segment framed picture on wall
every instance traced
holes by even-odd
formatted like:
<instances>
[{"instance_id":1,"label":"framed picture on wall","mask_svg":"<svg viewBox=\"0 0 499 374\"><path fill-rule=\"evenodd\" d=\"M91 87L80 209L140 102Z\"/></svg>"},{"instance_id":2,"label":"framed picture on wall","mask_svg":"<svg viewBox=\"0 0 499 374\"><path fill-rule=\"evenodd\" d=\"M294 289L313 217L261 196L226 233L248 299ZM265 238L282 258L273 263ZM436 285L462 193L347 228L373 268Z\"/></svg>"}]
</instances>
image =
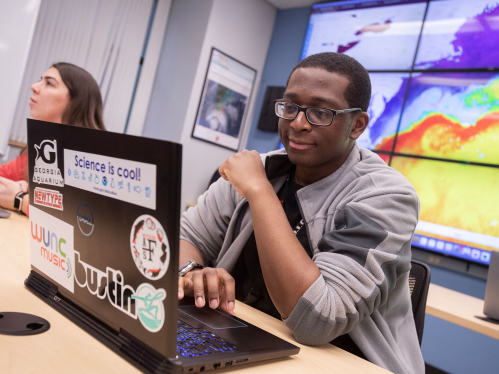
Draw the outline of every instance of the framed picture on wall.
<instances>
[{"instance_id":1,"label":"framed picture on wall","mask_svg":"<svg viewBox=\"0 0 499 374\"><path fill-rule=\"evenodd\" d=\"M193 130L192 137L205 141L233 150L237 151L243 132L243 124L247 114L247 109L254 85L256 74L255 70L218 50L213 47L207 72Z\"/></svg>"}]
</instances>

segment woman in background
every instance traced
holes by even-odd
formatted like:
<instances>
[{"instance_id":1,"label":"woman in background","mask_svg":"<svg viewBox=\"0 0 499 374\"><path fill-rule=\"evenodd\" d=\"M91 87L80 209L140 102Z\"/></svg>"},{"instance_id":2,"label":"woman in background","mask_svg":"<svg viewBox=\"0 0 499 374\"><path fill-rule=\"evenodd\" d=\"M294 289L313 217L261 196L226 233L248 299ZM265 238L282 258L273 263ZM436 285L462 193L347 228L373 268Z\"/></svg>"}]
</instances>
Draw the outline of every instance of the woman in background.
<instances>
[{"instance_id":1,"label":"woman in background","mask_svg":"<svg viewBox=\"0 0 499 374\"><path fill-rule=\"evenodd\" d=\"M99 86L92 76L85 70L72 64L61 62L55 64L43 74L40 81L30 86L33 93L30 99L30 114L34 119L94 129L106 130L102 119L102 100ZM16 197L26 193L27 189L28 170L27 165L27 148L25 147L19 157L8 163L0 166L0 206L7 209L14 209L14 202ZM29 199L28 195L24 195L19 206L20 211L27 212Z\"/></svg>"}]
</instances>

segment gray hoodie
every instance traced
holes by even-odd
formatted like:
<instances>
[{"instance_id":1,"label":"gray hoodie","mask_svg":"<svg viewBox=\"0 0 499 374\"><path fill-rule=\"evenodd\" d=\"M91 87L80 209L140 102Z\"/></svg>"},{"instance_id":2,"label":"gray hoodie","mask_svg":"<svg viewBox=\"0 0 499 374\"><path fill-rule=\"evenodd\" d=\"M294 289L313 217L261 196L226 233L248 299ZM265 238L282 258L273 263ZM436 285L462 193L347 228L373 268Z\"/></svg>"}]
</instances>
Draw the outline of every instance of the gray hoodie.
<instances>
[{"instance_id":1,"label":"gray hoodie","mask_svg":"<svg viewBox=\"0 0 499 374\"><path fill-rule=\"evenodd\" d=\"M321 345L347 333L370 361L395 373L424 373L424 363L418 341L411 305L408 279L411 259L411 242L418 219L419 201L416 193L409 181L398 172L385 164L378 155L355 145L344 164L331 175L298 191L297 198L314 255L313 260L320 270L321 275L302 296L288 318L283 320L300 344ZM197 206L184 212L181 222L181 239L189 241L201 252L206 263L212 261L216 267L232 271L245 244L253 231L250 209L246 209L247 201L237 193L230 183L220 178L198 200ZM262 156L267 175L276 192L280 189L293 167L283 149Z\"/></svg>"}]
</instances>

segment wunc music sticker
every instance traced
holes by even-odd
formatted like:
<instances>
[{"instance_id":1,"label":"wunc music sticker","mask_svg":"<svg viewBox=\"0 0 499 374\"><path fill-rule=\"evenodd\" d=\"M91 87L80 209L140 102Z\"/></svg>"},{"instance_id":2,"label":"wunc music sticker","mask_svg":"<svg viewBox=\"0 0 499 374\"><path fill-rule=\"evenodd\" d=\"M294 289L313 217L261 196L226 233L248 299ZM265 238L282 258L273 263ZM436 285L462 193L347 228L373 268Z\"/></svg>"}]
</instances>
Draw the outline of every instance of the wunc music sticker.
<instances>
[{"instance_id":1,"label":"wunc music sticker","mask_svg":"<svg viewBox=\"0 0 499 374\"><path fill-rule=\"evenodd\" d=\"M157 280L163 277L167 270L169 263L170 257L168 240L161 224L153 217L149 215L142 215L136 219L132 227L130 238L131 252L136 265L139 271L147 278L153 280Z\"/></svg>"},{"instance_id":2,"label":"wunc music sticker","mask_svg":"<svg viewBox=\"0 0 499 374\"><path fill-rule=\"evenodd\" d=\"M31 227L30 246L31 264L46 275L71 292L74 292L74 231L72 226L54 217L31 205L30 208L30 223Z\"/></svg>"},{"instance_id":3,"label":"wunc music sticker","mask_svg":"<svg viewBox=\"0 0 499 374\"><path fill-rule=\"evenodd\" d=\"M36 151L35 168L34 166L33 182L46 184L63 187L64 185L64 180L58 167L57 148L57 144L56 140L51 141L49 140L45 140L39 145L33 145Z\"/></svg>"}]
</instances>

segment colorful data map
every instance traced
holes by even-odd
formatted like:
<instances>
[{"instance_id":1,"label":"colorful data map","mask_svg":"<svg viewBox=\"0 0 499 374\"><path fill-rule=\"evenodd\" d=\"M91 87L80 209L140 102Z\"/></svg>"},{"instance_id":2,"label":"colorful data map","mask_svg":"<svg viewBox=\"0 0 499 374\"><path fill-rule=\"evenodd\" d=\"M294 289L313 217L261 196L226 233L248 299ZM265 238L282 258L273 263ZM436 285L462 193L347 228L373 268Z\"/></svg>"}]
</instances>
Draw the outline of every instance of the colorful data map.
<instances>
[{"instance_id":1,"label":"colorful data map","mask_svg":"<svg viewBox=\"0 0 499 374\"><path fill-rule=\"evenodd\" d=\"M366 131L359 139L358 144L367 148L401 153L466 161L497 164L499 159L499 75L492 73L413 73L401 121L402 106L409 78L409 73L370 73L372 88L372 96L369 110L370 122ZM437 1L430 4L418 55L417 68L444 68L448 69L484 66L499 66L499 50L496 46L499 41L499 2L478 0L473 2L465 1ZM399 134L395 136L400 121ZM488 47L483 43L494 43ZM451 36L449 30L456 31Z\"/></svg>"},{"instance_id":2,"label":"colorful data map","mask_svg":"<svg viewBox=\"0 0 499 374\"><path fill-rule=\"evenodd\" d=\"M499 191L499 169L495 168L430 160L425 160L408 157L394 156L391 161L391 166L399 171L410 180L417 192L421 203L420 214L420 220L488 236L481 238L481 249L499 249L496 243L499 236L499 196L495 191ZM477 243L464 234L460 233L461 242Z\"/></svg>"},{"instance_id":3,"label":"colorful data map","mask_svg":"<svg viewBox=\"0 0 499 374\"><path fill-rule=\"evenodd\" d=\"M407 154L481 163L497 164L499 159L499 74L495 73L435 73L413 74L397 138L394 134L385 137L381 143L376 145L375 149L391 151L396 137L395 152Z\"/></svg>"},{"instance_id":4,"label":"colorful data map","mask_svg":"<svg viewBox=\"0 0 499 374\"><path fill-rule=\"evenodd\" d=\"M499 250L499 121L499 72L489 71L483 68L499 68L499 0L440 0L427 3L408 2L404 4L358 2L330 3L325 5L322 11L315 14L313 8L301 58L324 51L344 53L355 58L364 65L369 72L372 90L371 100L368 112L370 119L368 127L357 141L359 146L378 151L381 158L408 178L416 189L421 202L420 221L417 232L425 237L438 239L438 246L478 254L468 259L487 263L490 253L481 251ZM416 57L416 45L421 31L422 19L427 4L428 8Z\"/></svg>"},{"instance_id":5,"label":"colorful data map","mask_svg":"<svg viewBox=\"0 0 499 374\"><path fill-rule=\"evenodd\" d=\"M383 73L371 73L372 94L369 112L371 121L367 130L358 141L359 145L375 150L442 159L441 161L399 156L392 156L389 164L407 177L415 187L421 202L420 221L427 228L431 228L424 235L486 250L499 250L499 194L499 168L448 162L443 160L452 160L494 165L499 164L499 72L432 72L422 73ZM435 1L430 4L414 69L463 69L468 68L499 67L499 2L478 0L474 1Z\"/></svg>"},{"instance_id":6,"label":"colorful data map","mask_svg":"<svg viewBox=\"0 0 499 374\"><path fill-rule=\"evenodd\" d=\"M351 9L351 4L340 5L335 7L335 11L315 13L312 11L302 54L302 59L310 55L323 52L334 52L343 53L355 58L368 70L378 70L411 69L427 2L415 2L409 3L402 1L397 5L397 1L392 1L390 6L380 6L381 1L363 2L364 8ZM316 7L325 7L323 3Z\"/></svg>"},{"instance_id":7,"label":"colorful data map","mask_svg":"<svg viewBox=\"0 0 499 374\"><path fill-rule=\"evenodd\" d=\"M409 73L370 73L370 77L372 89L371 101L368 110L370 120L367 128L357 141L359 146L371 149L378 149L382 143L384 138L396 133L400 117L409 76Z\"/></svg>"},{"instance_id":8,"label":"colorful data map","mask_svg":"<svg viewBox=\"0 0 499 374\"><path fill-rule=\"evenodd\" d=\"M499 67L499 50L497 46L499 42L499 2L487 0L446 0L430 2L422 34L414 69L446 69Z\"/></svg>"}]
</instances>

